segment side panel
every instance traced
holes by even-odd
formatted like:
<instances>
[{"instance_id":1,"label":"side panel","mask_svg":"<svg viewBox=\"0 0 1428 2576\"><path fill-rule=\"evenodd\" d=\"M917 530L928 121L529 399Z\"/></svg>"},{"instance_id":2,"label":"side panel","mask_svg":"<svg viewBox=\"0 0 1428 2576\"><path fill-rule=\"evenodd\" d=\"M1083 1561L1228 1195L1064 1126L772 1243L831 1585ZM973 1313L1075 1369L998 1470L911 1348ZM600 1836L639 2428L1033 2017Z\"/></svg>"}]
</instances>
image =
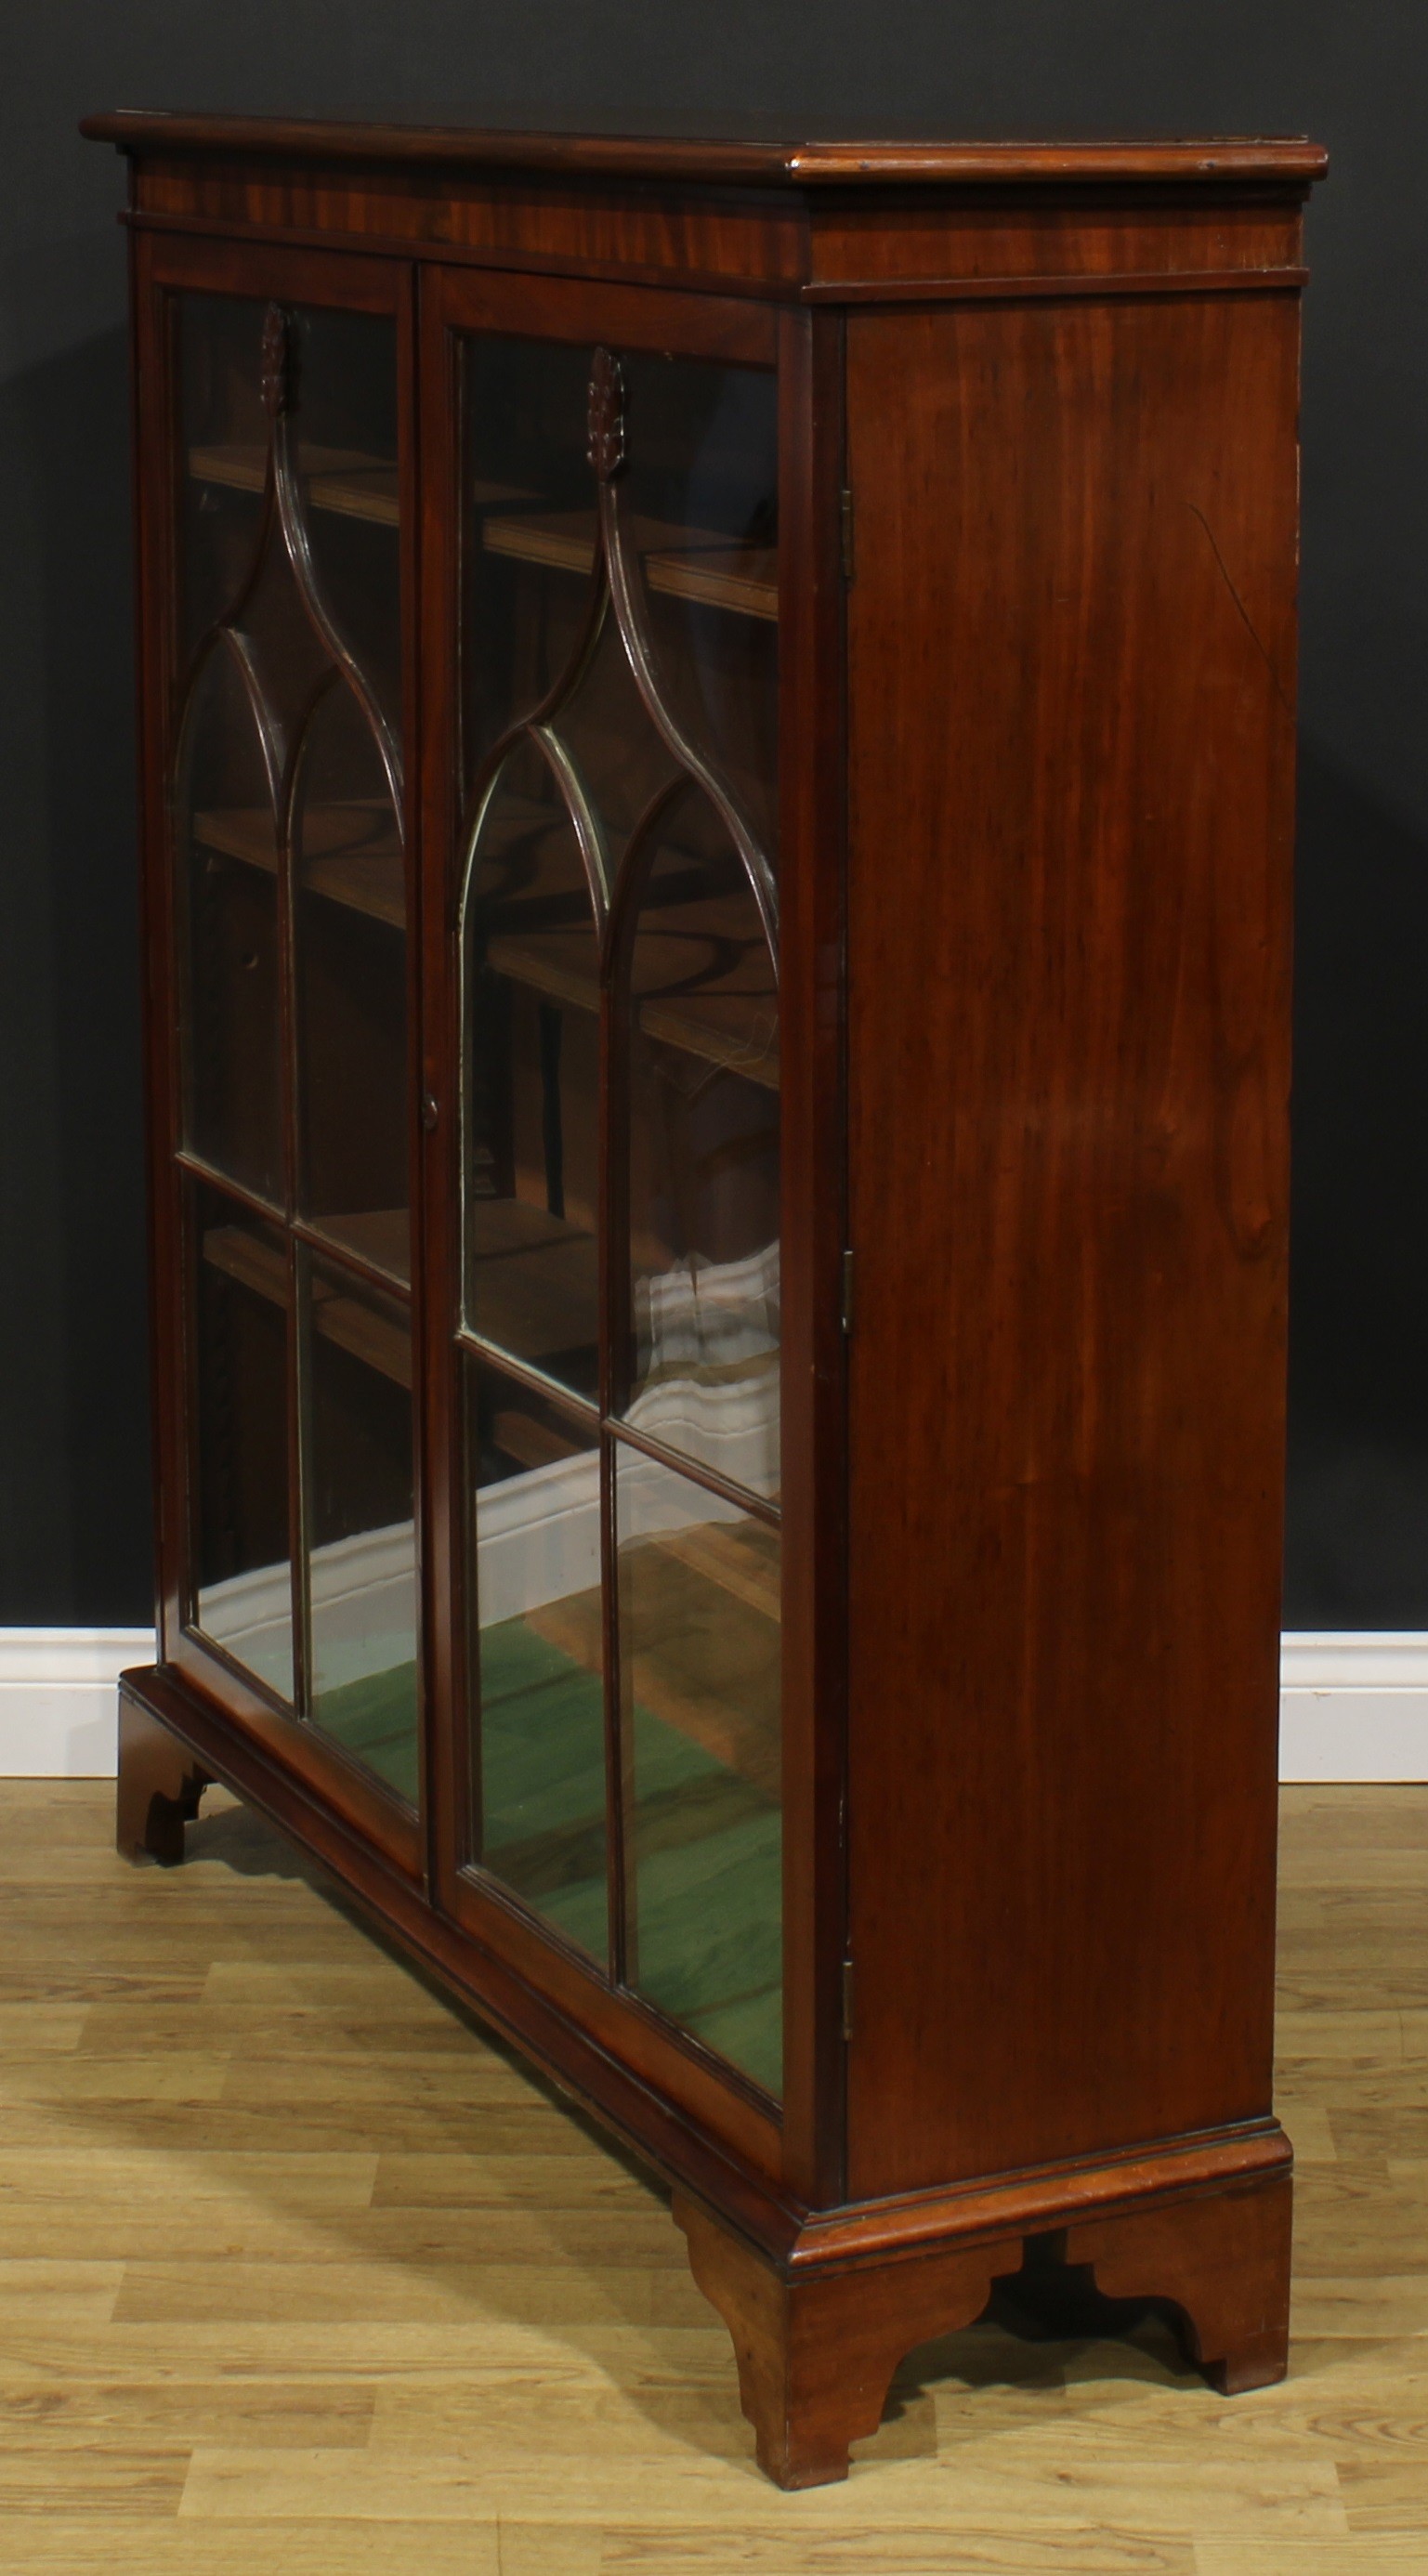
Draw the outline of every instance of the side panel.
<instances>
[{"instance_id":1,"label":"side panel","mask_svg":"<svg viewBox=\"0 0 1428 2576\"><path fill-rule=\"evenodd\" d=\"M857 559L850 599L849 1120L857 1311L851 1358L850 1907L856 2021L850 2057L850 2195L888 2193L1261 2115L1270 2101L1277 1661L1284 1373L1298 310L1291 294L871 312L848 320L848 429Z\"/></svg>"}]
</instances>

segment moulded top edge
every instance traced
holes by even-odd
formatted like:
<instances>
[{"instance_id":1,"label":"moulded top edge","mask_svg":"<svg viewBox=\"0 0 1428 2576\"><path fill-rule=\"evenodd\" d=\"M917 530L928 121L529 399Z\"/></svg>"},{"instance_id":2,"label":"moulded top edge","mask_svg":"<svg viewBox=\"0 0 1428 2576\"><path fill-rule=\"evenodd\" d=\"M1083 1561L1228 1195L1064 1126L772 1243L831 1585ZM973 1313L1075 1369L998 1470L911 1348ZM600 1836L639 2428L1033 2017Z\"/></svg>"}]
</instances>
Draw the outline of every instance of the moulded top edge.
<instances>
[{"instance_id":1,"label":"moulded top edge","mask_svg":"<svg viewBox=\"0 0 1428 2576\"><path fill-rule=\"evenodd\" d=\"M1245 181L1313 182L1327 170L1327 153L1304 137L1120 141L754 140L628 136L122 110L85 117L80 132L133 153L173 151L312 157L368 163L419 164L750 184L818 185Z\"/></svg>"}]
</instances>

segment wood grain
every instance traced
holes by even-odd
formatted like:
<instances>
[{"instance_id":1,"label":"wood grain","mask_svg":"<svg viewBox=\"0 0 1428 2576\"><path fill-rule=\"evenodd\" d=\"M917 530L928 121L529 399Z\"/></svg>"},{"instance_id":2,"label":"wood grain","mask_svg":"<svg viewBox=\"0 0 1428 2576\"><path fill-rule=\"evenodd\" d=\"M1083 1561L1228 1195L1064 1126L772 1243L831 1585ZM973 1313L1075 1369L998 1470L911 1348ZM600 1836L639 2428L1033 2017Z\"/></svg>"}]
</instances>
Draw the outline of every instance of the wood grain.
<instances>
[{"instance_id":1,"label":"wood grain","mask_svg":"<svg viewBox=\"0 0 1428 2576\"><path fill-rule=\"evenodd\" d=\"M1106 2277L1175 2294L1232 2382L1266 2375L1279 2355L1286 2153L1269 2111L1298 208L1323 156L1299 142L1125 146L726 145L174 119L100 120L92 130L134 152L163 1652L130 1703L335 1872L404 1951L566 2084L765 2271L716 2264L736 2315L781 2314L779 2474L825 2476L945 2279L967 2283L993 2244L1095 2229ZM472 1860L465 1465L454 1340L464 1039L453 970L459 789L457 639L464 614L456 337L489 332L780 368L779 536L751 561L665 528L644 570L727 640L733 608L778 621L785 1384L786 2113L621 1988L621 1771L612 1761L616 1982L543 1933ZM175 746L175 495L191 479L176 408L174 291L338 305L397 326L396 467L342 448L307 479L312 505L370 522L366 550L400 551L410 852L400 906L390 849L361 811L327 813L301 883L387 922L401 909L411 1028L407 1150L415 1185L409 1369L418 1400L425 1801L420 1817L181 1624L189 1587L189 1395L178 1281L202 1270L175 1133L178 1058L166 780ZM229 2055L170 2032L158 2088L273 2141L262 2047ZM584 567L592 530L482 488L486 548ZM548 999L584 998L560 921L502 923L491 963ZM588 1233L523 1246L506 1264L538 1360ZM642 998L646 1035L727 1060L730 996L712 987ZM250 2483L215 2444L184 2510L283 2521L292 2459ZM272 864L248 787L204 790L208 845L228 884ZM124 2280L111 2323L175 2321L203 2295L202 2247ZM254 2240L228 2277L235 2319L318 2296L308 2266ZM625 1366L619 1156L605 1155L605 1410ZM1319 2074L1313 2121L1373 2113L1382 2081L1354 2059ZM251 427L218 422L201 461L252 491ZM432 2487L455 2516L489 2493L433 2439ZM437 2301L461 2304L480 2246L459 2212ZM814 2368L864 2355L841 2415ZM459 2070L391 2108L406 2137ZM350 2076L323 2077L334 2136L351 2130ZM251 1271L247 1199L215 1249ZM605 1093L607 1132L624 1127L618 1049ZM123 1799L152 1802L146 1736ZM394 2323L413 2315L410 2283L388 2285Z\"/></svg>"},{"instance_id":2,"label":"wood grain","mask_svg":"<svg viewBox=\"0 0 1428 2576\"><path fill-rule=\"evenodd\" d=\"M1222 184L1229 179L1308 183L1324 174L1326 154L1302 136L1135 142L1018 142L892 141L873 137L820 141L679 138L205 115L120 110L83 119L81 132L127 151L247 154L278 161L315 153L337 162L398 164L407 169L509 168L763 185L772 182L875 186L898 182L1116 181L1163 180Z\"/></svg>"},{"instance_id":3,"label":"wood grain","mask_svg":"<svg viewBox=\"0 0 1428 2576\"><path fill-rule=\"evenodd\" d=\"M1268 2109L1287 1209L1288 941L1292 825L1296 311L1292 301L1224 300L849 316L848 434L858 536L849 608L849 1191L857 1308L850 1348L850 1941L859 1998L849 2071L849 2189L885 2193L1250 2118Z\"/></svg>"},{"instance_id":4,"label":"wood grain","mask_svg":"<svg viewBox=\"0 0 1428 2576\"><path fill-rule=\"evenodd\" d=\"M1283 268L1304 191L1326 168L1323 151L1299 139L1133 144L788 143L530 134L120 113L87 119L82 130L133 155L136 224L201 229L213 236L281 233L292 243L348 242L497 267L740 288L757 297L896 291L897 280L950 281L1099 272L1102 276Z\"/></svg>"},{"instance_id":5,"label":"wood grain","mask_svg":"<svg viewBox=\"0 0 1428 2576\"><path fill-rule=\"evenodd\" d=\"M881 2429L858 2444L850 2483L784 2499L757 2478L725 2329L688 2278L661 2194L369 1940L260 1823L213 1791L180 1872L129 1871L111 1851L109 1784L4 1782L0 1803L0 2554L13 2576L372 2576L404 2558L450 2576L945 2576L1418 2576L1428 2541L1428 2173L1421 2123L1424 2053L1384 2045L1392 1998L1406 1975L1428 1979L1428 1916L1389 1862L1428 1841L1428 1791L1292 1790L1283 1795L1284 1990L1293 2000L1295 2053L1279 2078L1290 2124L1320 2145L1298 2180L1295 2343L1287 2382L1230 2404L1190 2375L1153 2322L1110 2342L1103 2326L1028 2341L992 2318L908 2356ZM1373 2076L1379 2107L1327 2112L1316 2082L1355 2055Z\"/></svg>"}]
</instances>

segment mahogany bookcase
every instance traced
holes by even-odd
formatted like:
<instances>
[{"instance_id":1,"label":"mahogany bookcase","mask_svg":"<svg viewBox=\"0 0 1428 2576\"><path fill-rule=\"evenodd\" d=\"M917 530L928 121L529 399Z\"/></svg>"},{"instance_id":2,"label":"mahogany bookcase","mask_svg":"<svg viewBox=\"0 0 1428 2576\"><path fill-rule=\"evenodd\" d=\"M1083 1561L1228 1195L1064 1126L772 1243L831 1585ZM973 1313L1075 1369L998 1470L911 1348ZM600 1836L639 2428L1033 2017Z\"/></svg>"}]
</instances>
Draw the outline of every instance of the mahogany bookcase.
<instances>
[{"instance_id":1,"label":"mahogany bookcase","mask_svg":"<svg viewBox=\"0 0 1428 2576\"><path fill-rule=\"evenodd\" d=\"M328 1867L383 1928L668 2178L698 2280L729 2323L763 2465L789 2486L842 2476L906 2349L975 2318L1009 2274L1174 2304L1192 2354L1229 2391L1285 2369L1292 2159L1271 2107L1301 220L1322 154L1298 140L1066 147L668 142L116 113L85 126L130 156L159 1570L159 1660L121 1684L120 1848L175 1862L206 1782L225 1781Z\"/></svg>"}]
</instances>

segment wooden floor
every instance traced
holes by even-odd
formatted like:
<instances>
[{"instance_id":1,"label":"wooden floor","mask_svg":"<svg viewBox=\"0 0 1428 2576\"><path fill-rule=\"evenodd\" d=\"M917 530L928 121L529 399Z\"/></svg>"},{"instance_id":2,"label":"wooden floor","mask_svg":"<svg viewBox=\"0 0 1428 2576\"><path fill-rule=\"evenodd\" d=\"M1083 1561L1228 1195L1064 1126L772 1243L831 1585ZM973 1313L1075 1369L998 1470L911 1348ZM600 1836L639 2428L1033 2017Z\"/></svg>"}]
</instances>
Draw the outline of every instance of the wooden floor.
<instances>
[{"instance_id":1,"label":"wooden floor","mask_svg":"<svg viewBox=\"0 0 1428 2576\"><path fill-rule=\"evenodd\" d=\"M0 1783L0 2568L6 2576L349 2576L695 2576L1071 2576L1423 2576L1428 2569L1428 1790L1293 1790L1285 1795L1280 2104L1299 2153L1297 2336L1288 2384L1227 2403L1180 2369L1157 2328L1132 2343L1022 2344L986 2323L911 2358L879 2435L859 2447L849 2484L785 2498L755 2473L727 2336L694 2289L660 2194L362 1933L258 1824L213 1792L182 1872L127 1869L110 1849L111 1790L97 1783Z\"/></svg>"}]
</instances>

